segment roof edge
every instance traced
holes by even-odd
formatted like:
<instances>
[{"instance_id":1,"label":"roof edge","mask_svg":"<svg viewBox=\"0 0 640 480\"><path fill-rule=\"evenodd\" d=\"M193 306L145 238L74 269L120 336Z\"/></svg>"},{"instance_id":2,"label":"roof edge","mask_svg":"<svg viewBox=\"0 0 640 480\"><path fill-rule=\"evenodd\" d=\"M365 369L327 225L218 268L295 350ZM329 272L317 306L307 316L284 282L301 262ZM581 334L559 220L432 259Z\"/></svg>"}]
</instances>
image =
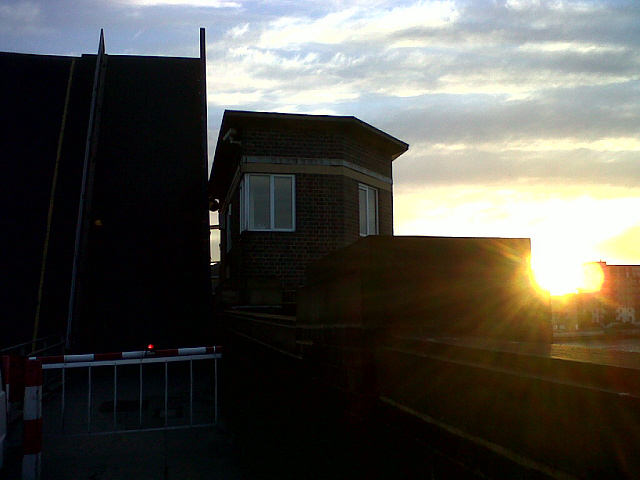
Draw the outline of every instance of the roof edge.
<instances>
[{"instance_id":1,"label":"roof edge","mask_svg":"<svg viewBox=\"0 0 640 480\"><path fill-rule=\"evenodd\" d=\"M280 119L292 121L299 120L320 122L352 124L368 131L373 134L377 135L396 145L400 151L396 157L408 150L410 145L354 116L323 115L309 114L254 111L227 109L224 111L222 124L226 124L225 120L230 117L271 120Z\"/></svg>"}]
</instances>

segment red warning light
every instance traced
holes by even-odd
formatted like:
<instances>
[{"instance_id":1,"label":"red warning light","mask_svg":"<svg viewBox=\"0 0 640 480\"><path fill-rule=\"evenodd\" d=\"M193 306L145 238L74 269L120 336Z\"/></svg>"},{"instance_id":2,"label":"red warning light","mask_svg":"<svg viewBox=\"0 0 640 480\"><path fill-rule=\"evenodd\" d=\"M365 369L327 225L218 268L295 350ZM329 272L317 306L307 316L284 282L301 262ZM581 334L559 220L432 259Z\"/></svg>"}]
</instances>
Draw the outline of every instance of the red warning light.
<instances>
[{"instance_id":1,"label":"red warning light","mask_svg":"<svg viewBox=\"0 0 640 480\"><path fill-rule=\"evenodd\" d=\"M149 349L147 350L152 350L154 349L154 345L150 343L147 348Z\"/></svg>"}]
</instances>

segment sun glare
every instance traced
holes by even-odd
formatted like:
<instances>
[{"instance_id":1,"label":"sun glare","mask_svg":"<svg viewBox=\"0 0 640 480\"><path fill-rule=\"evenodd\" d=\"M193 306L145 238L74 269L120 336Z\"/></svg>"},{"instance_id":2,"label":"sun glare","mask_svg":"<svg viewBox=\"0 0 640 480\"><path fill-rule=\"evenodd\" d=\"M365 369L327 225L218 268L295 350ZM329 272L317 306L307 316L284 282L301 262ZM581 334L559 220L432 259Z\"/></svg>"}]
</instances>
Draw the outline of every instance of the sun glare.
<instances>
[{"instance_id":1,"label":"sun glare","mask_svg":"<svg viewBox=\"0 0 640 480\"><path fill-rule=\"evenodd\" d=\"M604 282L604 272L600 264L593 262L582 264L582 271L583 277L582 282L581 291L586 292L594 292L600 290Z\"/></svg>"},{"instance_id":2,"label":"sun glare","mask_svg":"<svg viewBox=\"0 0 640 480\"><path fill-rule=\"evenodd\" d=\"M604 278L604 274L600 265L595 262L584 263L568 258L557 258L546 259L532 258L531 262L531 266L535 282L540 289L555 296L559 296L573 293L584 292L584 293L597 291L601 288Z\"/></svg>"}]
</instances>

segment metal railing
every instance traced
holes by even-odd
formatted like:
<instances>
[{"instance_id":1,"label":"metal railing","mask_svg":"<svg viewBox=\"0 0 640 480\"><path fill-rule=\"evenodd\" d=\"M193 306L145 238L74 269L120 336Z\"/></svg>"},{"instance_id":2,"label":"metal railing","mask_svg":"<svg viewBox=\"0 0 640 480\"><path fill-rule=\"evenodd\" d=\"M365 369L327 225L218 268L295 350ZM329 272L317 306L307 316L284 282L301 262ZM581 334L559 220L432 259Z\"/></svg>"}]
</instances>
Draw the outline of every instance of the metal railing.
<instances>
[{"instance_id":1,"label":"metal railing","mask_svg":"<svg viewBox=\"0 0 640 480\"><path fill-rule=\"evenodd\" d=\"M45 409L44 422L50 427L54 423L60 424L60 431L52 433L50 428L46 435L92 435L213 426L218 422L218 363L220 346L158 351L123 352L118 354L72 355L39 358L43 371L61 370L61 389L59 398L51 399L59 402L60 422L52 422L55 415L50 407ZM180 367L176 376L187 377L188 391L188 423L169 425L170 401L169 363ZM213 372L201 368L197 373L205 379L199 385L207 390L208 386L203 384L212 380L212 399L205 398L205 417L212 414L207 420L202 420L203 412L198 412L201 420L195 421L194 398L194 361L200 363L207 360L213 361ZM112 427L105 429L104 415L92 424L94 405L99 396L104 400L109 397L98 410L102 413L112 412ZM160 401L162 406L157 416L163 418L163 425L157 425L158 418L146 418L147 422L153 424L145 426L143 412L147 410L150 400L155 400L156 405ZM85 416L84 432L69 432L68 418L71 413L76 427L80 424L80 415ZM160 382L164 388L160 400L144 390L148 387L157 387ZM86 369L86 393L82 391L84 383L75 372L79 372L82 367ZM162 372L145 372L152 364L163 364ZM125 391L125 396L131 397L137 389L137 400L123 400L118 398L121 391ZM137 425L132 426L132 405L137 402ZM118 428L119 414L126 418L127 428ZM101 367L112 367L112 375L104 371ZM80 397L86 398L86 405L81 405ZM137 366L137 372L133 376L131 369ZM85 413L79 412L86 407ZM125 375L120 374L126 368Z\"/></svg>"},{"instance_id":2,"label":"metal railing","mask_svg":"<svg viewBox=\"0 0 640 480\"><path fill-rule=\"evenodd\" d=\"M8 347L0 350L0 355L15 354L24 356L27 355L39 355L47 353L52 353L51 350L57 349L62 354L64 354L64 348L65 344L63 335L58 334L48 336L39 338L34 341L33 340ZM41 348L37 348L38 344L41 344Z\"/></svg>"}]
</instances>

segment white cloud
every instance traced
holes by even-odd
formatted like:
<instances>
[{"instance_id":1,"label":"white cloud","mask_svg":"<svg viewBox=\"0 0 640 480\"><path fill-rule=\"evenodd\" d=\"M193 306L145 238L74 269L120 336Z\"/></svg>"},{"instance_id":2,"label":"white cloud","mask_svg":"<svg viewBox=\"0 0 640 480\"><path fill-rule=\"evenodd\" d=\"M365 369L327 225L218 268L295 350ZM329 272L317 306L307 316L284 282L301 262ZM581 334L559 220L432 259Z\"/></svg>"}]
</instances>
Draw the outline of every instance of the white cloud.
<instances>
[{"instance_id":1,"label":"white cloud","mask_svg":"<svg viewBox=\"0 0 640 480\"><path fill-rule=\"evenodd\" d=\"M550 152L580 150L591 150L597 152L640 152L640 139L632 137L619 137L615 138L605 137L591 141L586 141L582 139L570 138L556 138L552 139L536 138L527 138L515 141L501 141L465 144L466 143L421 143L413 144L413 149L418 149L425 154L447 151L452 152L469 150L495 153L502 152Z\"/></svg>"},{"instance_id":2,"label":"white cloud","mask_svg":"<svg viewBox=\"0 0 640 480\"><path fill-rule=\"evenodd\" d=\"M241 7L240 3L234 1L218 0L119 0L123 3L140 6L165 6L163 5L178 6L204 7L217 8L236 8Z\"/></svg>"},{"instance_id":3,"label":"white cloud","mask_svg":"<svg viewBox=\"0 0 640 480\"><path fill-rule=\"evenodd\" d=\"M261 36L259 46L265 48L278 48L285 49L298 48L304 44L339 44L345 42L371 42L375 44L382 42L395 32L415 27L445 28L457 20L460 15L453 2L445 1L419 2L409 6L398 7L387 10L356 7L330 13L323 17L316 19L300 17L283 17L271 22L268 28Z\"/></svg>"},{"instance_id":4,"label":"white cloud","mask_svg":"<svg viewBox=\"0 0 640 480\"><path fill-rule=\"evenodd\" d=\"M523 10L528 9L535 8L540 6L540 0L507 0L505 5L508 9L519 10Z\"/></svg>"},{"instance_id":5,"label":"white cloud","mask_svg":"<svg viewBox=\"0 0 640 480\"><path fill-rule=\"evenodd\" d=\"M439 78L439 87L423 93L445 93L461 95L477 94L508 95L508 99L513 100L524 99L541 90L546 90L564 88L573 88L583 86L602 86L626 82L637 79L638 75L617 75L608 73L582 72L569 72L547 69L529 70L526 66L516 70L508 70L489 67L476 73L469 72L446 74Z\"/></svg>"},{"instance_id":6,"label":"white cloud","mask_svg":"<svg viewBox=\"0 0 640 480\"><path fill-rule=\"evenodd\" d=\"M33 33L35 27L41 16L41 10L39 6L32 2L22 1L0 4L0 32L10 33L11 32L26 34L24 33Z\"/></svg>"},{"instance_id":7,"label":"white cloud","mask_svg":"<svg viewBox=\"0 0 640 480\"><path fill-rule=\"evenodd\" d=\"M233 38L237 38L240 37L246 33L249 29L249 23L244 23L246 24L237 25L235 26L231 29L227 31L227 35Z\"/></svg>"},{"instance_id":8,"label":"white cloud","mask_svg":"<svg viewBox=\"0 0 640 480\"><path fill-rule=\"evenodd\" d=\"M0 4L0 18L21 22L29 22L35 20L40 13L40 9L38 5L31 2L25 2L17 2L9 4Z\"/></svg>"},{"instance_id":9,"label":"white cloud","mask_svg":"<svg viewBox=\"0 0 640 480\"><path fill-rule=\"evenodd\" d=\"M630 66L640 63L631 49L622 44L582 41L558 41L554 31L545 32L550 38L521 42L517 36L523 34L516 25L506 24L499 29L478 27L481 23L472 16L479 14L452 2L417 2L392 9L359 5L325 13L315 18L293 12L266 22L242 22L228 29L225 35L209 46L216 52L211 57L221 71L234 78L233 82L219 81L241 90L273 88L269 98L292 95L301 101L342 102L373 94L386 97L411 98L429 95L489 95L501 98L495 101L514 101L532 98L547 90L619 84L637 79L637 69ZM551 9L565 16L590 13L574 3L557 2L543 4L547 12ZM512 4L519 9L536 7L530 2ZM569 59L553 57L549 54L577 56ZM604 58L613 65L596 67ZM316 93L321 88L327 91L326 96Z\"/></svg>"},{"instance_id":10,"label":"white cloud","mask_svg":"<svg viewBox=\"0 0 640 480\"><path fill-rule=\"evenodd\" d=\"M504 6L508 9L521 12L522 11L534 11L542 9L549 9L558 12L568 11L588 13L596 11L600 9L599 5L595 4L592 2L569 0L571 1L559 0L552 1L530 0L507 0Z\"/></svg>"},{"instance_id":11,"label":"white cloud","mask_svg":"<svg viewBox=\"0 0 640 480\"><path fill-rule=\"evenodd\" d=\"M235 106L257 102L261 100L264 94L259 91L254 91L250 92L242 92L220 93L209 93L207 96L207 100L210 105L215 105L223 107Z\"/></svg>"},{"instance_id":12,"label":"white cloud","mask_svg":"<svg viewBox=\"0 0 640 480\"><path fill-rule=\"evenodd\" d=\"M518 46L518 50L525 51L550 53L553 52L574 52L583 54L590 53L604 54L609 53L619 53L627 50L626 46L618 45L597 44L578 42L559 42L552 41L536 43L528 42L522 45Z\"/></svg>"}]
</instances>

